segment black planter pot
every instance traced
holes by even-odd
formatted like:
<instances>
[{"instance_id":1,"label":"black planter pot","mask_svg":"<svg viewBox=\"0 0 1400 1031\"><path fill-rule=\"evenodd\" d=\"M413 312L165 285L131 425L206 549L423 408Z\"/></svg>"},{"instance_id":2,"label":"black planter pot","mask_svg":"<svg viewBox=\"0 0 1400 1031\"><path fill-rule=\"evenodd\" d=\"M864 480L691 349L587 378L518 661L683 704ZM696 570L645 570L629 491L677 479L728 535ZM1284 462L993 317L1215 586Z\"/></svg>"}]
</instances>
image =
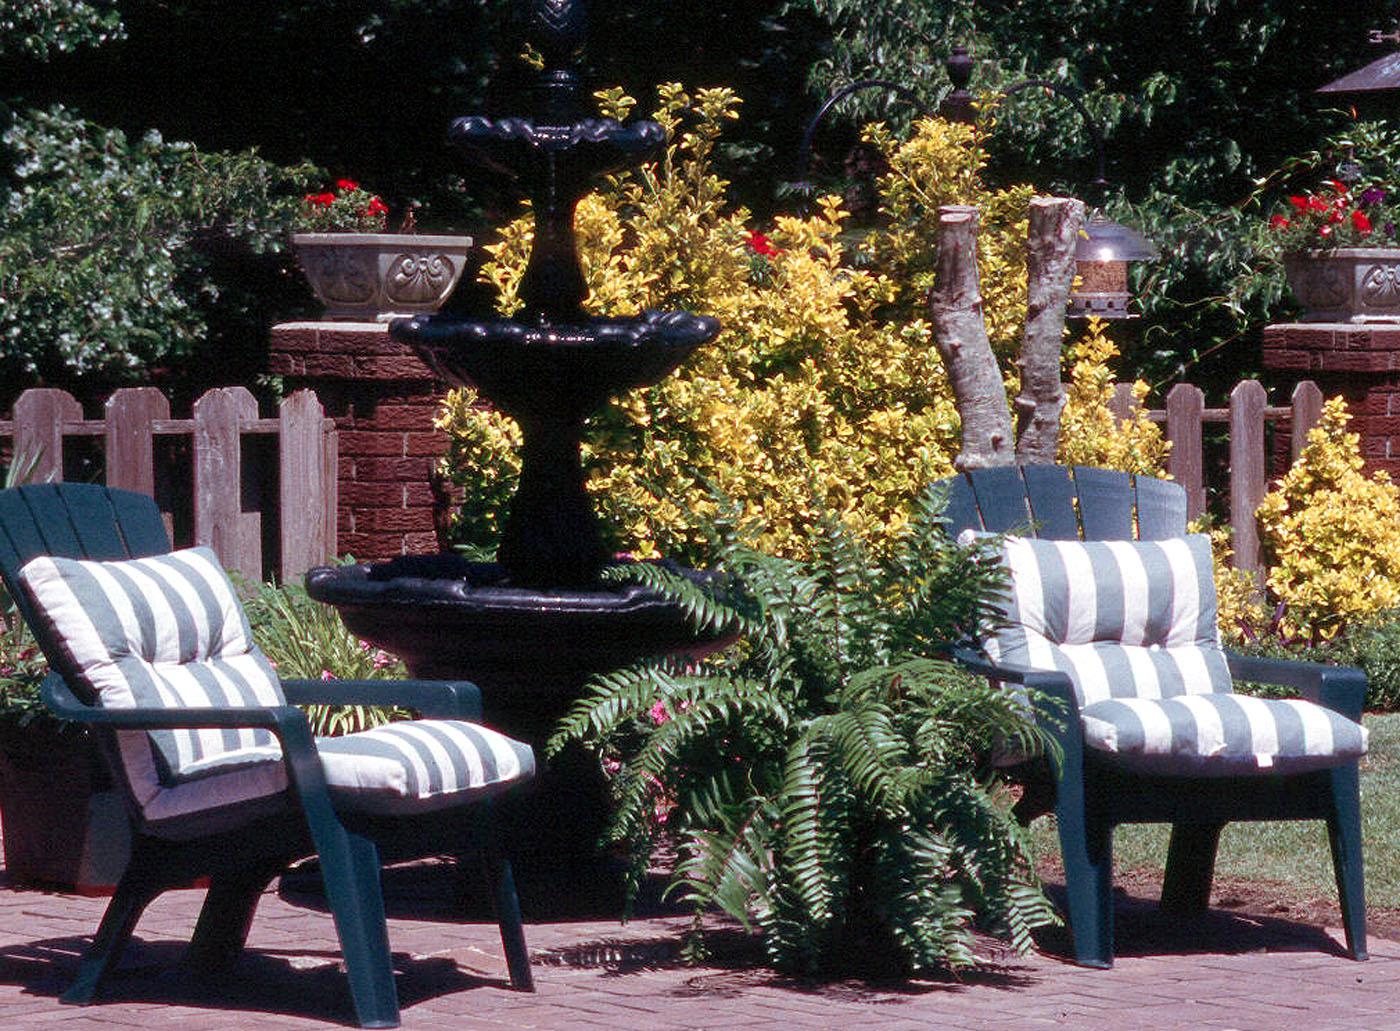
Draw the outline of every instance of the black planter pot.
<instances>
[{"instance_id":1,"label":"black planter pot","mask_svg":"<svg viewBox=\"0 0 1400 1031\"><path fill-rule=\"evenodd\" d=\"M21 727L16 719L0 719L0 836L3 840L4 871L10 885L54 888L86 895L110 895L126 867L130 851L130 829L122 800L113 786L98 748L86 733L41 717Z\"/></svg>"}]
</instances>

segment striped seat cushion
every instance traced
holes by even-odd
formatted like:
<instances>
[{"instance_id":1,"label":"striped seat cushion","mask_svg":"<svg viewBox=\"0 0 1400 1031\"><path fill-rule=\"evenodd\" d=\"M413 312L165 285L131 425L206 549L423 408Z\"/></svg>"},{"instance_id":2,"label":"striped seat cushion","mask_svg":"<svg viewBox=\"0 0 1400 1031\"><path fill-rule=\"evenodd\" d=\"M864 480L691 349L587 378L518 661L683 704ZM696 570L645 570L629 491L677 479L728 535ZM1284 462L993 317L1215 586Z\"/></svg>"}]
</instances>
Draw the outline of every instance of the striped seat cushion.
<instances>
[{"instance_id":1,"label":"striped seat cushion","mask_svg":"<svg viewBox=\"0 0 1400 1031\"><path fill-rule=\"evenodd\" d=\"M430 811L460 804L469 797L483 797L533 777L535 768L531 746L482 726L462 721L425 719L391 724L340 737L317 739L317 747L336 807L366 813L393 815Z\"/></svg>"},{"instance_id":2,"label":"striped seat cushion","mask_svg":"<svg viewBox=\"0 0 1400 1031\"><path fill-rule=\"evenodd\" d=\"M45 630L61 652L64 676L75 690L110 708L275 706L286 704L276 674L254 641L249 625L232 586L212 550L203 547L113 563L43 556L32 560L20 570L20 582ZM277 762L280 753L274 737L266 730L248 728L145 731L122 731L118 736L127 776L140 805L160 810L155 798L162 791L238 770ZM244 769L229 797L268 794L276 778Z\"/></svg>"},{"instance_id":3,"label":"striped seat cushion","mask_svg":"<svg viewBox=\"0 0 1400 1031\"><path fill-rule=\"evenodd\" d=\"M1149 774L1232 775L1243 773L1288 773L1328 767L1360 757L1367 751L1367 729L1333 711L1304 700L1271 700L1235 694L1206 694L1163 698L1123 698L1098 701L1081 709L1085 745L1125 768Z\"/></svg>"},{"instance_id":4,"label":"striped seat cushion","mask_svg":"<svg viewBox=\"0 0 1400 1031\"><path fill-rule=\"evenodd\" d=\"M21 569L21 585L64 659L64 675L76 690L112 708L278 706L287 704L274 670L254 642L249 624L228 578L210 549L199 548L117 563L38 557ZM316 739L333 801L340 807L379 815L431 811L485 796L534 776L534 756L529 746L481 726L449 719L400 722L345 737ZM219 809L235 827L243 814L261 812L289 787L280 747L271 732L251 728L236 730L121 731L117 736L123 764L133 795L154 832L181 836L193 826L207 832L209 813Z\"/></svg>"},{"instance_id":5,"label":"striped seat cushion","mask_svg":"<svg viewBox=\"0 0 1400 1031\"><path fill-rule=\"evenodd\" d=\"M1001 558L1009 573L1010 588L1001 602L1005 624L982 643L992 660L1039 669L1058 669L1071 676L1080 706L1112 698L1158 698L1231 691L1227 660L1218 643L1215 594L1209 540L1204 534L1159 541L1058 541L1006 536Z\"/></svg>"}]
</instances>

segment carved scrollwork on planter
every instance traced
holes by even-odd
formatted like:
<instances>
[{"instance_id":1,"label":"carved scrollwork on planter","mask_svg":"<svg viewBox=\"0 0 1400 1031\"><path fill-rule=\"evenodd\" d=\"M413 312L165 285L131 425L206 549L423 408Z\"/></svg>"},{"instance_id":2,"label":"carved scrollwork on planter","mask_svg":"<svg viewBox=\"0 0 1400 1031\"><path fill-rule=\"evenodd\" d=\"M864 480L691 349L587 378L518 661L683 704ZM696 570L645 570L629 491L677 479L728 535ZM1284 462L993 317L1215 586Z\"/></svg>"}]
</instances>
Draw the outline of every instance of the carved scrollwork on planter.
<instances>
[{"instance_id":1,"label":"carved scrollwork on planter","mask_svg":"<svg viewBox=\"0 0 1400 1031\"><path fill-rule=\"evenodd\" d=\"M392 302L412 304L420 304L440 298L454 280L455 266L449 257L443 254L428 252L404 252L393 257L385 283L385 294Z\"/></svg>"},{"instance_id":2,"label":"carved scrollwork on planter","mask_svg":"<svg viewBox=\"0 0 1400 1031\"><path fill-rule=\"evenodd\" d=\"M315 265L312 275L319 280L319 290L328 301L352 305L368 303L374 297L377 287L377 270L374 253L333 247L318 248L313 260Z\"/></svg>"},{"instance_id":3,"label":"carved scrollwork on planter","mask_svg":"<svg viewBox=\"0 0 1400 1031\"><path fill-rule=\"evenodd\" d=\"M1393 262L1382 262L1373 264L1366 268L1361 279L1361 300L1364 306L1369 307L1394 309L1400 302L1400 264Z\"/></svg>"}]
</instances>

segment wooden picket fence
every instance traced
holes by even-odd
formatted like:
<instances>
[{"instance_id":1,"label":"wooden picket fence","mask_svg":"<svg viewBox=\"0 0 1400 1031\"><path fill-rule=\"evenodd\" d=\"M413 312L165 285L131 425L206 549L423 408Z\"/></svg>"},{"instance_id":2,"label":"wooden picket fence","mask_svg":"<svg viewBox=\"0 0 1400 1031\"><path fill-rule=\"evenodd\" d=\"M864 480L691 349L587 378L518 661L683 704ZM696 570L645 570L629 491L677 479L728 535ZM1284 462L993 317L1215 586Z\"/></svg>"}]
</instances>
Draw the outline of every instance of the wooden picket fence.
<instances>
[{"instance_id":1,"label":"wooden picket fence","mask_svg":"<svg viewBox=\"0 0 1400 1031\"><path fill-rule=\"evenodd\" d=\"M1290 434L1290 461L1296 461L1306 443L1308 431L1319 421L1323 405L1323 394L1313 381L1302 381L1294 388L1288 405L1270 405L1263 385L1248 379L1237 384L1230 394L1228 408L1206 408L1202 391L1194 385L1179 383L1168 393L1165 409L1147 410L1148 417L1165 425L1165 437L1173 443L1168 459L1168 472L1186 489L1190 519L1205 513L1207 504L1203 428L1207 423L1228 425L1229 467L1228 495L1235 567L1257 573L1260 567L1259 542L1254 514L1267 491L1269 452L1265 427L1272 422L1287 422ZM1127 418L1136 405L1130 384L1117 384L1112 409L1119 418Z\"/></svg>"},{"instance_id":2,"label":"wooden picket fence","mask_svg":"<svg viewBox=\"0 0 1400 1031\"><path fill-rule=\"evenodd\" d=\"M145 493L158 499L177 546L210 545L226 567L254 581L276 573L283 582L299 580L306 569L336 554L337 446L335 429L312 390L297 391L281 401L275 418L260 418L256 399L243 386L209 390L194 403L191 418L172 418L168 399L156 388L119 389L107 400L103 419L86 420L81 405L67 391L35 388L20 394L8 420L0 420L0 441L8 440L8 456L34 463L31 481L55 481L76 474L100 478L107 485Z\"/></svg>"}]
</instances>

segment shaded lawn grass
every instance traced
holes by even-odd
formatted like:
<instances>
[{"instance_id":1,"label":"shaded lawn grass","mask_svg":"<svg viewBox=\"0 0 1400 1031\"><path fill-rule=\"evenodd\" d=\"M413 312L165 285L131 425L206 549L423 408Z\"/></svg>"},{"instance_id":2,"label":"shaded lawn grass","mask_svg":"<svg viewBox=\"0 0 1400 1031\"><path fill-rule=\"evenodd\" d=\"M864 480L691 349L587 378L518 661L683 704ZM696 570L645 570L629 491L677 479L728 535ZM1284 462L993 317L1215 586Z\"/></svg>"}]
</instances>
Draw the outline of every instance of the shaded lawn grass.
<instances>
[{"instance_id":1,"label":"shaded lawn grass","mask_svg":"<svg viewBox=\"0 0 1400 1031\"><path fill-rule=\"evenodd\" d=\"M1336 890L1326 830L1321 820L1259 823L1232 822L1223 830L1216 870L1219 878L1286 883L1298 896L1335 895ZM1370 731L1369 753L1361 765L1361 797L1367 906L1400 910L1400 713L1366 716L1363 721ZM1151 870L1160 874L1165 864L1169 829L1168 825L1125 825L1116 829L1113 839L1115 871ZM1059 856L1059 848L1053 820L1044 817L1033 824L1033 835L1038 855Z\"/></svg>"}]
</instances>

